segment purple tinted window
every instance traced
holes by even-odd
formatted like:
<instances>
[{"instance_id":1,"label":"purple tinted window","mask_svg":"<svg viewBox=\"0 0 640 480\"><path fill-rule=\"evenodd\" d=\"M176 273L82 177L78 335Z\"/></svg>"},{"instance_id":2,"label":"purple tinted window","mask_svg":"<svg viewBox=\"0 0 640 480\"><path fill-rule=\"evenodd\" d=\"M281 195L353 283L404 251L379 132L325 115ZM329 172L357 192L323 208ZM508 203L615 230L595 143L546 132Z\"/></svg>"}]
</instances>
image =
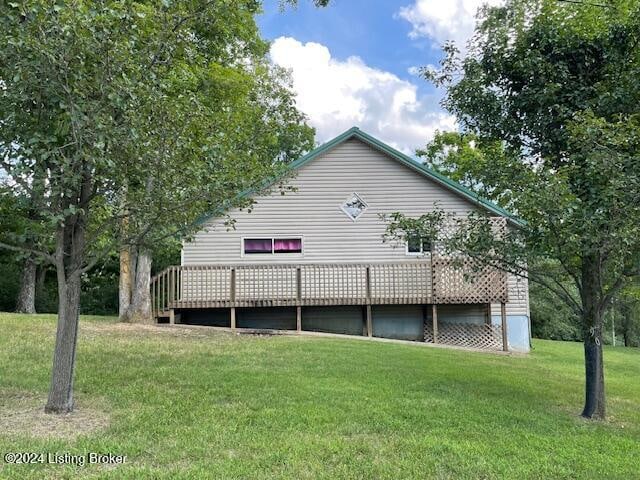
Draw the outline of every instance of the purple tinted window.
<instances>
[{"instance_id":1,"label":"purple tinted window","mask_svg":"<svg viewBox=\"0 0 640 480\"><path fill-rule=\"evenodd\" d=\"M302 240L298 238L299 239L274 239L274 253L302 253Z\"/></svg>"},{"instance_id":2,"label":"purple tinted window","mask_svg":"<svg viewBox=\"0 0 640 480\"><path fill-rule=\"evenodd\" d=\"M244 253L247 254L268 253L272 253L272 239L244 239Z\"/></svg>"}]
</instances>

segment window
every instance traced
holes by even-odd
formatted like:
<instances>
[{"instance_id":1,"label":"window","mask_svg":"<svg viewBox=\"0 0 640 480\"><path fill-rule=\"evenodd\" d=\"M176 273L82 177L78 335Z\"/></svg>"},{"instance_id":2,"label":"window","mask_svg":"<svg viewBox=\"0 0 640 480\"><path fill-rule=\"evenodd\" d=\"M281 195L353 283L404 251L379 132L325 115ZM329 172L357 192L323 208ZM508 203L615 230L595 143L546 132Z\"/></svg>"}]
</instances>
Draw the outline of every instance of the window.
<instances>
[{"instance_id":1,"label":"window","mask_svg":"<svg viewBox=\"0 0 640 480\"><path fill-rule=\"evenodd\" d=\"M341 208L345 214L351 218L354 221L362 215L367 208L367 204L355 193L354 193L342 204Z\"/></svg>"},{"instance_id":2,"label":"window","mask_svg":"<svg viewBox=\"0 0 640 480\"><path fill-rule=\"evenodd\" d=\"M302 253L302 239L298 238L291 239L274 239L274 253Z\"/></svg>"},{"instance_id":3,"label":"window","mask_svg":"<svg viewBox=\"0 0 640 480\"><path fill-rule=\"evenodd\" d=\"M248 255L255 254L285 254L302 253L302 238L245 238L243 241L243 253Z\"/></svg>"},{"instance_id":4,"label":"window","mask_svg":"<svg viewBox=\"0 0 640 480\"><path fill-rule=\"evenodd\" d=\"M407 238L407 255L418 255L426 253L431 252L431 241L428 239L423 239L416 236L412 236Z\"/></svg>"},{"instance_id":5,"label":"window","mask_svg":"<svg viewBox=\"0 0 640 480\"><path fill-rule=\"evenodd\" d=\"M272 239L244 239L244 253L249 254L272 253Z\"/></svg>"}]
</instances>

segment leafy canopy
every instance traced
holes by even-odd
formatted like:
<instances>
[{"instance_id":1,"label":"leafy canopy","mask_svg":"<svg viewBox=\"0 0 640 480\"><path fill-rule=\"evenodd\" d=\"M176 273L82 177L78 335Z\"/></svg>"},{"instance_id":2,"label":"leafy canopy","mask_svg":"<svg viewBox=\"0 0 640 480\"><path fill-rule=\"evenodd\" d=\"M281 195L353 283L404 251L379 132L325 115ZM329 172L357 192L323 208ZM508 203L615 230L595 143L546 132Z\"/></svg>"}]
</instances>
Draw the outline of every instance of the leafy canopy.
<instances>
[{"instance_id":1,"label":"leafy canopy","mask_svg":"<svg viewBox=\"0 0 640 480\"><path fill-rule=\"evenodd\" d=\"M7 195L35 203L37 214L23 229L36 234L36 246L45 258L52 260L52 231L82 218L89 233L84 252L97 258L114 246L111 233L125 214L134 218L129 241L152 244L171 234L189 231L197 217L276 170L312 146L313 134L296 108L286 74L270 65L266 58L267 44L260 39L254 18L260 6L256 1L220 2L193 0L182 2L125 2L116 0L57 2L30 0L2 4L0 70L3 86L0 96L0 165L6 173ZM23 245L20 230L5 230L0 241L9 246Z\"/></svg>"},{"instance_id":2,"label":"leafy canopy","mask_svg":"<svg viewBox=\"0 0 640 480\"><path fill-rule=\"evenodd\" d=\"M640 267L640 85L636 80L640 71L640 7L637 2L616 2L615 8L607 9L586 5L579 6L548 0L510 0L504 7L484 9L468 55L461 59L453 46L449 45L440 71L424 70L425 77L448 89L443 105L460 119L464 134L441 134L421 153L431 164L506 206L527 223L500 241L482 237L481 231L490 232L479 218L471 222L477 228L467 232L467 239L476 241L475 249L468 243L467 250L480 256L482 249L495 252L494 260L516 270L528 264L532 278L542 280L581 315L587 310L581 295L586 269L595 269L598 278L597 307L601 311L612 296ZM544 267L539 273L530 270L542 260L560 263L561 271ZM577 287L574 291L564 287L556 274L568 275Z\"/></svg>"},{"instance_id":3,"label":"leafy canopy","mask_svg":"<svg viewBox=\"0 0 640 480\"><path fill-rule=\"evenodd\" d=\"M464 180L471 174L479 176L473 186L487 192L522 219L519 227L496 236L486 215L475 212L464 221L457 222L458 232L447 240L452 248L480 261L535 280L556 295L580 318L585 351L585 404L582 415L588 418L605 417L604 373L602 349L604 313L617 293L635 276L640 275L640 82L640 3L636 0L610 1L610 8L591 2L559 2L555 0L509 0L501 7L484 7L467 55L461 59L454 45L447 44L441 71L423 69L424 77L447 89L443 105L457 117L467 138L478 144L480 153L469 149L470 144L439 137L456 148L444 150L445 143L432 145L437 153L425 152ZM389 228L406 236L407 218L398 218Z\"/></svg>"}]
</instances>

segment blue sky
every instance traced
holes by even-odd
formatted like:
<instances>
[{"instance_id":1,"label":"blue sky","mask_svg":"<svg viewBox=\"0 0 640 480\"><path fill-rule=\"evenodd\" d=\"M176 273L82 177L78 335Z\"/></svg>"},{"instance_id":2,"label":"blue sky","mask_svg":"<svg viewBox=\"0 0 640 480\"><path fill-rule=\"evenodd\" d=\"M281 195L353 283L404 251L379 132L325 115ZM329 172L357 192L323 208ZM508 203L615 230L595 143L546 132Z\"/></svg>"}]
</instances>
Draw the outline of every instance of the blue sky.
<instances>
[{"instance_id":1,"label":"blue sky","mask_svg":"<svg viewBox=\"0 0 640 480\"><path fill-rule=\"evenodd\" d=\"M442 93L410 71L418 67L437 64L441 54L440 45L450 38L463 48L473 29L475 12L483 0L333 0L329 7L317 9L310 0L300 0L297 8L288 7L280 12L278 0L264 0L264 14L257 19L263 36L272 42L271 57L273 62L290 70L300 109L308 115L309 121L317 129L317 140L322 143L354 125L409 154L424 145L437 130L456 129L455 119L440 108L439 103ZM501 0L488 0L494 5Z\"/></svg>"},{"instance_id":2,"label":"blue sky","mask_svg":"<svg viewBox=\"0 0 640 480\"><path fill-rule=\"evenodd\" d=\"M342 60L354 55L361 57L367 65L394 73L405 80L416 80L408 72L409 67L430 64L435 64L440 56L440 50L432 47L426 39L410 39L411 24L397 15L400 7L411 2L405 2L360 0L336 1L331 7L319 9L314 7L311 1L303 0L298 8L287 8L282 14L278 10L278 0L271 0L265 3L265 14L258 19L263 36L270 40L283 36L293 37L302 42L317 42L328 47L334 57ZM430 86L424 82L418 82L422 88L431 90ZM379 3L375 8L371 8L371 3Z\"/></svg>"}]
</instances>

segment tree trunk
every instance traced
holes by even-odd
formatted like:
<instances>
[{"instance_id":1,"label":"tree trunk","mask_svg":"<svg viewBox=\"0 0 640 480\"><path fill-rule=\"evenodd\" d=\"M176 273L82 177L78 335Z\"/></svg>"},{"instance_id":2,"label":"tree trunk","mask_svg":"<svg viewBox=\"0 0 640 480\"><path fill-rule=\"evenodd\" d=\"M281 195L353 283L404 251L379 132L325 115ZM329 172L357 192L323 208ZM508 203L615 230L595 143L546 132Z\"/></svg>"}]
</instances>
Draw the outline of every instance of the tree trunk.
<instances>
[{"instance_id":1,"label":"tree trunk","mask_svg":"<svg viewBox=\"0 0 640 480\"><path fill-rule=\"evenodd\" d=\"M58 322L53 364L51 386L47 403L45 407L45 413L67 413L72 411L74 406L73 391L73 382L79 318L80 296L80 274L74 274L58 287L59 296Z\"/></svg>"},{"instance_id":2,"label":"tree trunk","mask_svg":"<svg viewBox=\"0 0 640 480\"><path fill-rule=\"evenodd\" d=\"M585 358L586 382L585 404L582 416L588 418L604 419L606 415L604 375L602 343L602 334L586 335L584 344Z\"/></svg>"},{"instance_id":3,"label":"tree trunk","mask_svg":"<svg viewBox=\"0 0 640 480\"><path fill-rule=\"evenodd\" d=\"M73 393L73 384L80 306L81 284L81 267L84 255L86 222L84 218L79 216L74 219L69 219L65 225L58 229L56 243L56 268L59 300L58 305L58 316L56 340L53 361L51 385L48 399L45 409L45 413L67 413L72 411L74 406Z\"/></svg>"},{"instance_id":4,"label":"tree trunk","mask_svg":"<svg viewBox=\"0 0 640 480\"><path fill-rule=\"evenodd\" d=\"M119 320L124 321L126 317L126 313L130 306L132 291L132 271L131 252L129 247L123 247L120 251L119 289Z\"/></svg>"},{"instance_id":5,"label":"tree trunk","mask_svg":"<svg viewBox=\"0 0 640 480\"><path fill-rule=\"evenodd\" d=\"M604 419L606 415L604 374L602 345L603 341L602 334L604 311L604 306L599 295L600 290L599 259L592 257L584 257L583 261L582 274L582 287L581 296L583 312L585 366L585 403L582 416L586 418Z\"/></svg>"},{"instance_id":6,"label":"tree trunk","mask_svg":"<svg viewBox=\"0 0 640 480\"><path fill-rule=\"evenodd\" d=\"M49 395L44 412L59 414L71 412L74 408L73 387L80 307L81 287L81 277L85 266L86 250L85 252L89 205L94 190L90 165L83 162L80 168L82 178L77 197L73 195L61 198L59 210L64 211L72 205L77 206L76 213L67 217L57 226L56 237L55 262L58 290L58 321Z\"/></svg>"},{"instance_id":7,"label":"tree trunk","mask_svg":"<svg viewBox=\"0 0 640 480\"><path fill-rule=\"evenodd\" d=\"M135 282L130 306L127 311L125 321L136 323L150 324L154 323L151 308L150 283L152 259L149 251L139 251L137 256Z\"/></svg>"},{"instance_id":8,"label":"tree trunk","mask_svg":"<svg viewBox=\"0 0 640 480\"><path fill-rule=\"evenodd\" d=\"M135 282L136 277L137 265L137 261L138 253L137 248L130 248L130 278L129 282L131 286L131 295L133 295L133 290Z\"/></svg>"},{"instance_id":9,"label":"tree trunk","mask_svg":"<svg viewBox=\"0 0 640 480\"><path fill-rule=\"evenodd\" d=\"M33 258L30 257L25 260L22 273L19 293L17 298L16 309L16 313L25 313L32 314L36 313L35 305L36 283L36 276L37 266Z\"/></svg>"}]
</instances>

